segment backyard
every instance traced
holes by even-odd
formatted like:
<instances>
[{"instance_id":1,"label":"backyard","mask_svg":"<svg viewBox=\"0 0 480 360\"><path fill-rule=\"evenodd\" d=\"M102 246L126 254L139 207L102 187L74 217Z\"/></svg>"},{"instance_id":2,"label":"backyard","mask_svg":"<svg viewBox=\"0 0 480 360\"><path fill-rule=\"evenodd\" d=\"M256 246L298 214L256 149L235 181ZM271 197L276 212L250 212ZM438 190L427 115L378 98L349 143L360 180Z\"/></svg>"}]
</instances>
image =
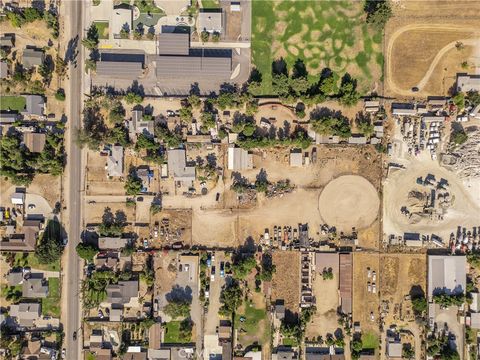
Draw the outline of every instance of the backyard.
<instances>
[{"instance_id":1,"label":"backyard","mask_svg":"<svg viewBox=\"0 0 480 360\"><path fill-rule=\"evenodd\" d=\"M167 323L166 324L165 328L164 343L169 344L176 344L189 343L191 340L191 335L186 337L183 337L181 331L181 327L182 321L171 321Z\"/></svg>"},{"instance_id":2,"label":"backyard","mask_svg":"<svg viewBox=\"0 0 480 360\"><path fill-rule=\"evenodd\" d=\"M379 344L378 336L374 333L370 332L367 332L362 334L362 345L364 350L374 350L378 348Z\"/></svg>"},{"instance_id":3,"label":"backyard","mask_svg":"<svg viewBox=\"0 0 480 360\"><path fill-rule=\"evenodd\" d=\"M0 106L0 110L5 111L7 110L16 111L20 112L24 110L26 105L26 101L24 97L22 96L3 96L1 97Z\"/></svg>"},{"instance_id":4,"label":"backyard","mask_svg":"<svg viewBox=\"0 0 480 360\"><path fill-rule=\"evenodd\" d=\"M255 306L252 302L249 302L242 306L235 316L235 327L238 331L239 341L244 347L254 344L254 343L263 344L269 340L270 327L267 323L267 314L266 310Z\"/></svg>"},{"instance_id":5,"label":"backyard","mask_svg":"<svg viewBox=\"0 0 480 360\"><path fill-rule=\"evenodd\" d=\"M203 0L201 1L202 5L202 8L205 9L213 9L220 8L219 3L217 0Z\"/></svg>"},{"instance_id":6,"label":"backyard","mask_svg":"<svg viewBox=\"0 0 480 360\"><path fill-rule=\"evenodd\" d=\"M48 271L60 271L60 259L52 263L48 264L40 264L38 258L32 253L15 253L14 266L23 267L31 267L32 269Z\"/></svg>"},{"instance_id":7,"label":"backyard","mask_svg":"<svg viewBox=\"0 0 480 360\"><path fill-rule=\"evenodd\" d=\"M277 59L284 58L290 69L298 58L303 60L309 73L309 81L314 82L324 67L328 67L342 76L346 71L359 82L359 91L365 93L371 90L372 84L382 77L383 57L381 50L382 36L379 32L374 33L365 22L362 2L353 2L344 0L334 1L300 1L286 0L278 1L254 0L252 6L252 41L253 63L262 75L262 85L260 90L261 94L271 94L272 90L271 81L271 72L272 62Z\"/></svg>"},{"instance_id":8,"label":"backyard","mask_svg":"<svg viewBox=\"0 0 480 360\"><path fill-rule=\"evenodd\" d=\"M60 317L60 282L59 278L49 278L48 282L49 292L48 296L42 299L42 315L47 316Z\"/></svg>"}]
</instances>

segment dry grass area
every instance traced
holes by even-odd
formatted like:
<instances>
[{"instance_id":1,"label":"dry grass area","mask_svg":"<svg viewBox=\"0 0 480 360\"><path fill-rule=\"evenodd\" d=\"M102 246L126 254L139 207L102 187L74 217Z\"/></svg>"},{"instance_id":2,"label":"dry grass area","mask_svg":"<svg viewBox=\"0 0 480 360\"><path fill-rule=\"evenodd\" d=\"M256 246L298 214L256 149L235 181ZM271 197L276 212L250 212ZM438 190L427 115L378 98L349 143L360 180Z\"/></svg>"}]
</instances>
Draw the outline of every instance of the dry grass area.
<instances>
[{"instance_id":1,"label":"dry grass area","mask_svg":"<svg viewBox=\"0 0 480 360\"><path fill-rule=\"evenodd\" d=\"M479 48L478 33L480 26L480 3L473 1L454 1L434 0L429 2L427 7L423 1L411 1L401 0L394 7L394 16L387 24L385 36L385 56L386 60L385 73L385 90L388 95L396 96L422 96L447 94L450 88L454 83L456 73L471 71L478 65L478 58L474 57L475 47ZM464 48L457 50L454 44L458 41L464 42ZM418 93L412 93L410 88L421 85ZM465 67L460 66L465 60L469 64Z\"/></svg>"},{"instance_id":2,"label":"dry grass area","mask_svg":"<svg viewBox=\"0 0 480 360\"><path fill-rule=\"evenodd\" d=\"M125 215L128 223L132 223L135 222L135 207L126 207L124 202L112 202L110 203L106 202L103 203L86 203L84 211L85 221L86 224L98 224L102 222L102 218L105 212L105 208L109 208L114 215L118 212L123 212Z\"/></svg>"},{"instance_id":3,"label":"dry grass area","mask_svg":"<svg viewBox=\"0 0 480 360\"><path fill-rule=\"evenodd\" d=\"M338 282L338 272L335 274L333 279L324 281L319 270L313 282L313 291L316 298L316 306L317 310L313 317L311 322L307 325L306 332L306 337L311 338L321 336L324 338L328 333L333 334L337 328L339 328L338 322L337 309L339 305Z\"/></svg>"},{"instance_id":4,"label":"dry grass area","mask_svg":"<svg viewBox=\"0 0 480 360\"><path fill-rule=\"evenodd\" d=\"M155 296L157 296L167 291L171 290L175 283L176 277L176 254L172 252L165 251L161 253L156 253L154 256L154 260L155 282L154 286ZM168 266L172 264L172 266Z\"/></svg>"},{"instance_id":5,"label":"dry grass area","mask_svg":"<svg viewBox=\"0 0 480 360\"><path fill-rule=\"evenodd\" d=\"M61 190L61 176L56 177L48 174L37 174L31 183L26 189L26 193L36 194L45 198L51 208L55 208L55 203L61 200L60 196ZM11 204L10 196L14 193L16 188L22 188L24 187L14 185L3 177L0 177L0 204L6 206L10 206Z\"/></svg>"},{"instance_id":6,"label":"dry grass area","mask_svg":"<svg viewBox=\"0 0 480 360\"><path fill-rule=\"evenodd\" d=\"M280 252L278 251L273 253L273 262L277 268L272 280L272 287L271 298L272 302L279 300L284 300L285 304L285 308L292 312L293 314L298 313L299 309L300 293L300 253L296 251L284 251Z\"/></svg>"},{"instance_id":7,"label":"dry grass area","mask_svg":"<svg viewBox=\"0 0 480 360\"><path fill-rule=\"evenodd\" d=\"M105 167L107 162L107 156L101 156L99 152L89 151L88 150L86 163L87 165L86 177L87 185L87 195L125 195L124 182L122 178L116 178L108 179Z\"/></svg>"},{"instance_id":8,"label":"dry grass area","mask_svg":"<svg viewBox=\"0 0 480 360\"><path fill-rule=\"evenodd\" d=\"M380 257L378 253L357 252L353 254L353 322L359 322L363 332L375 332L378 336L379 306L379 285L380 281L379 276L380 271L383 266L379 261ZM368 292L367 285L369 281L373 284L373 279L368 277L368 272L367 268L370 268L371 272L376 271L376 293ZM374 321L371 320L371 312L374 316Z\"/></svg>"}]
</instances>

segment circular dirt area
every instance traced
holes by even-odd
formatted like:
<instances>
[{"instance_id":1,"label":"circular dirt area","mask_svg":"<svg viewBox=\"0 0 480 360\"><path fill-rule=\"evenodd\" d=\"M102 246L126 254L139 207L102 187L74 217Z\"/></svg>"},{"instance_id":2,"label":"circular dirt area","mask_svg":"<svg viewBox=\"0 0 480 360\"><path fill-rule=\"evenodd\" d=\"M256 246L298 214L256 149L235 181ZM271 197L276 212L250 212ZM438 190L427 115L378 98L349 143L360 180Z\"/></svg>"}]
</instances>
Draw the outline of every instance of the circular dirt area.
<instances>
[{"instance_id":1,"label":"circular dirt area","mask_svg":"<svg viewBox=\"0 0 480 360\"><path fill-rule=\"evenodd\" d=\"M319 199L319 208L320 214L324 222L341 230L347 231L354 227L358 229L369 226L376 218L379 210L380 201L375 187L367 180L361 176L353 175L346 175L335 179L328 183L321 193Z\"/></svg>"}]
</instances>

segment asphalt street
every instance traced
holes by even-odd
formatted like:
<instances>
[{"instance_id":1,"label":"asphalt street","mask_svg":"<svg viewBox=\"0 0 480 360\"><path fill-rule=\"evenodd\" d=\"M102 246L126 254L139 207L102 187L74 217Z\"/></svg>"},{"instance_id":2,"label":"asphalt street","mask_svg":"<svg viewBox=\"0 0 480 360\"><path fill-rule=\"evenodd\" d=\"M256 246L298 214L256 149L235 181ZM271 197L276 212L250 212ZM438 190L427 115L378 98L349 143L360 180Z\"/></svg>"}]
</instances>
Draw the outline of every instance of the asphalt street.
<instances>
[{"instance_id":1,"label":"asphalt street","mask_svg":"<svg viewBox=\"0 0 480 360\"><path fill-rule=\"evenodd\" d=\"M75 248L80 241L81 227L81 150L75 141L76 132L81 126L82 85L81 87L83 50L80 41L83 33L82 22L83 1L65 1L65 25L66 39L70 39L67 54L70 53L70 60L68 78L65 85L68 104L66 110L68 130L66 147L67 151L67 165L66 204L67 208L69 241L67 247L67 257L64 276L64 286L66 286L66 304L64 324L65 328L65 337L66 359L75 360L81 359L82 331L81 333L80 299L81 267L80 260L76 253ZM73 332L77 332L77 338L73 339ZM77 56L71 55L78 51Z\"/></svg>"}]
</instances>

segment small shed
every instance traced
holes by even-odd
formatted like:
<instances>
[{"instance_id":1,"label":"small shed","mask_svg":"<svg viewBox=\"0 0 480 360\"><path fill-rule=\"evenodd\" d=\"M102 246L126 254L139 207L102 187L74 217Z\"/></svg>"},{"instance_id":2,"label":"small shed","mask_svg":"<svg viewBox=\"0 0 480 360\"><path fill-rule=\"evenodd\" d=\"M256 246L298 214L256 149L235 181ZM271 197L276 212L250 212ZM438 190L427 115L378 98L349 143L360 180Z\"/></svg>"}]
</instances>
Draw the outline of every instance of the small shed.
<instances>
[{"instance_id":1,"label":"small shed","mask_svg":"<svg viewBox=\"0 0 480 360\"><path fill-rule=\"evenodd\" d=\"M13 193L11 197L11 201L13 205L24 205L25 203L25 193L21 193L17 192L15 193Z\"/></svg>"},{"instance_id":2,"label":"small shed","mask_svg":"<svg viewBox=\"0 0 480 360\"><path fill-rule=\"evenodd\" d=\"M293 149L290 153L290 166L295 167L301 167L303 164L303 154L301 150L299 149Z\"/></svg>"}]
</instances>

